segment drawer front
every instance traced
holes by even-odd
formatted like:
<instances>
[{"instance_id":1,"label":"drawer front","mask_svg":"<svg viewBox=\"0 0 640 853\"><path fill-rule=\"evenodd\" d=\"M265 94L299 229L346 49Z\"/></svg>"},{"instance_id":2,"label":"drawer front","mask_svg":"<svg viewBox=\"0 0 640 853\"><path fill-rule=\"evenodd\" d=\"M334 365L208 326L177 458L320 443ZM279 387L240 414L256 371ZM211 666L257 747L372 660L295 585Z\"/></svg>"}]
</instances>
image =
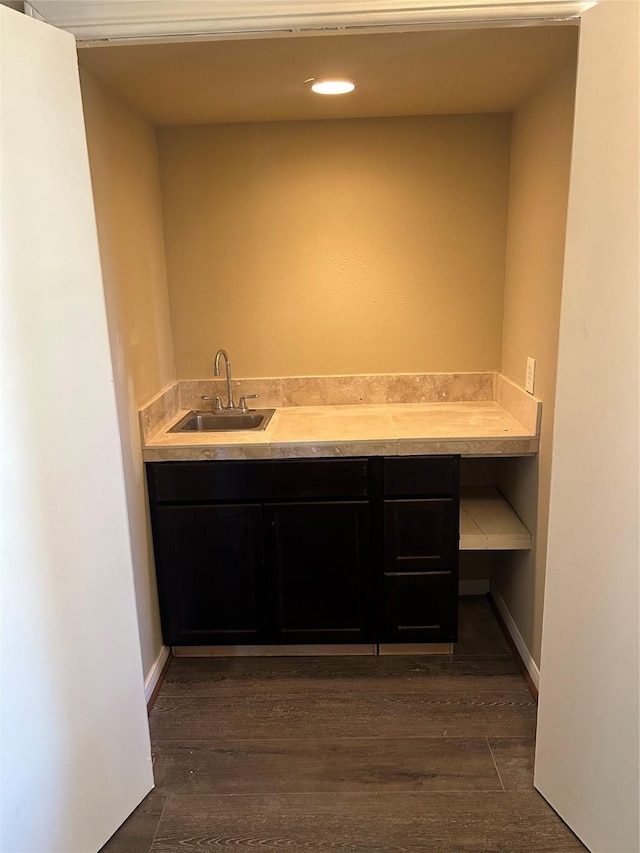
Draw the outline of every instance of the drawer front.
<instances>
[{"instance_id":1,"label":"drawer front","mask_svg":"<svg viewBox=\"0 0 640 853\"><path fill-rule=\"evenodd\" d=\"M440 572L429 574L401 574L385 575L384 582L385 609L384 620L384 642L455 642L457 638L457 594L455 573Z\"/></svg>"},{"instance_id":2,"label":"drawer front","mask_svg":"<svg viewBox=\"0 0 640 853\"><path fill-rule=\"evenodd\" d=\"M384 473L383 494L387 496L409 497L414 495L427 496L455 495L457 491L458 468L459 458L454 456L436 457L403 457L385 458L383 468Z\"/></svg>"},{"instance_id":3,"label":"drawer front","mask_svg":"<svg viewBox=\"0 0 640 853\"><path fill-rule=\"evenodd\" d=\"M457 503L452 499L431 499L411 500L385 500L384 505L384 571L389 572L416 572L450 570L457 566L458 544L458 518Z\"/></svg>"},{"instance_id":4,"label":"drawer front","mask_svg":"<svg viewBox=\"0 0 640 853\"><path fill-rule=\"evenodd\" d=\"M323 499L334 497L366 498L368 490L368 464L366 459L291 460L184 462L147 463L151 501L162 503L168 503L240 500L257 501L300 498Z\"/></svg>"}]
</instances>

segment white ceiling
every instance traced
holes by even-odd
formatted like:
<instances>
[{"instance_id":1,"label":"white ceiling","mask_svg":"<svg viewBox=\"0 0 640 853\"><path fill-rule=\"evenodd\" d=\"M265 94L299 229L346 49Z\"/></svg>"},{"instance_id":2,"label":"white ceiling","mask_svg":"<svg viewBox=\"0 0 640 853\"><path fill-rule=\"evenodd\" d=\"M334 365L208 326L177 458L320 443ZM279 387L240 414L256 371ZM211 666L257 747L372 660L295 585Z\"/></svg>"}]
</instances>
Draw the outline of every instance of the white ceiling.
<instances>
[{"instance_id":1,"label":"white ceiling","mask_svg":"<svg viewBox=\"0 0 640 853\"><path fill-rule=\"evenodd\" d=\"M156 125L299 120L460 113L510 112L530 94L557 65L576 55L577 35L576 26L464 29L268 38L82 48L79 52L79 63L103 81L109 88ZM338 97L315 96L303 82L309 78L335 75L348 76L358 84L355 93Z\"/></svg>"}]
</instances>

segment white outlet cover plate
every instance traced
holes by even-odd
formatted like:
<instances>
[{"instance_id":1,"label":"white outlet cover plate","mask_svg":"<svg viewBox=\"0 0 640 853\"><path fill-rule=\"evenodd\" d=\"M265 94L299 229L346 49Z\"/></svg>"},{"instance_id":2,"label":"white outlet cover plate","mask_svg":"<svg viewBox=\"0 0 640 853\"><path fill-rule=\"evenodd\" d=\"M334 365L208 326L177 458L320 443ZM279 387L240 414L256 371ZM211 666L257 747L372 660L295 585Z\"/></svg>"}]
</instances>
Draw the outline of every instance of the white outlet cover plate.
<instances>
[{"instance_id":1,"label":"white outlet cover plate","mask_svg":"<svg viewBox=\"0 0 640 853\"><path fill-rule=\"evenodd\" d=\"M525 388L528 393L532 394L534 393L535 379L535 372L536 362L534 358L528 356L527 360Z\"/></svg>"}]
</instances>

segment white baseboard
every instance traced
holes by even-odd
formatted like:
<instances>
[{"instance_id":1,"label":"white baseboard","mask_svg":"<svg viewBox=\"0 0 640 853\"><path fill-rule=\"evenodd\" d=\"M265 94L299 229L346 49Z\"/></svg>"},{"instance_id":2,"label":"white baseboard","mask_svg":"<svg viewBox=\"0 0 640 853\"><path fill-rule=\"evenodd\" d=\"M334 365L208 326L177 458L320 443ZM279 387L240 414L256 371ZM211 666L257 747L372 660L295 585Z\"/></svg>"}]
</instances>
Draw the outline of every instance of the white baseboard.
<instances>
[{"instance_id":1,"label":"white baseboard","mask_svg":"<svg viewBox=\"0 0 640 853\"><path fill-rule=\"evenodd\" d=\"M162 646L160 651L149 672L145 680L144 690L146 703L148 703L158 682L170 653L168 646Z\"/></svg>"},{"instance_id":2,"label":"white baseboard","mask_svg":"<svg viewBox=\"0 0 640 853\"><path fill-rule=\"evenodd\" d=\"M490 590L490 583L488 579L460 579L458 592L460 596L475 595L486 595Z\"/></svg>"},{"instance_id":3,"label":"white baseboard","mask_svg":"<svg viewBox=\"0 0 640 853\"><path fill-rule=\"evenodd\" d=\"M491 595L496 606L501 615L506 627L537 690L539 689L540 674L539 669L532 656L509 610L496 585L491 581Z\"/></svg>"}]
</instances>

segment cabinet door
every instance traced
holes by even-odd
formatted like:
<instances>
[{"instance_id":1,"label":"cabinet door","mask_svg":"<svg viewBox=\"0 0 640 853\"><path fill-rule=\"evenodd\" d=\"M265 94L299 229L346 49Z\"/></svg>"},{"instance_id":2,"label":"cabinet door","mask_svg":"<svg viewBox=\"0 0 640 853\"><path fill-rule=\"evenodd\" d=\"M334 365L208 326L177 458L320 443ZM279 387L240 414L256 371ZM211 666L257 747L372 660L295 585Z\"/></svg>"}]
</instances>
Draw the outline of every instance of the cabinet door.
<instances>
[{"instance_id":1,"label":"cabinet door","mask_svg":"<svg viewBox=\"0 0 640 853\"><path fill-rule=\"evenodd\" d=\"M369 589L369 523L368 502L340 502L291 503L265 506L265 518L267 527L270 586L271 642L296 643L352 643L371 641Z\"/></svg>"},{"instance_id":2,"label":"cabinet door","mask_svg":"<svg viewBox=\"0 0 640 853\"><path fill-rule=\"evenodd\" d=\"M170 645L183 645L260 643L265 641L265 604L263 590L263 561L261 527L261 507L257 505L220 505L216 506L161 506L156 508L156 558L164 641Z\"/></svg>"}]
</instances>

